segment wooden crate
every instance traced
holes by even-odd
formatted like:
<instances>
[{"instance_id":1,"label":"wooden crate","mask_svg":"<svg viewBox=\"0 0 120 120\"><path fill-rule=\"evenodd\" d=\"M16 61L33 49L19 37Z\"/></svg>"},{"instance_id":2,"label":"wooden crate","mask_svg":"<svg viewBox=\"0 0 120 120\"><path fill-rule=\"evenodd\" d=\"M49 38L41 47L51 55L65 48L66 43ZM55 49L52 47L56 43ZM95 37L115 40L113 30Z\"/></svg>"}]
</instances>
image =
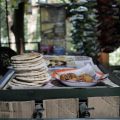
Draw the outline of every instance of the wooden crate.
<instances>
[{"instance_id":1,"label":"wooden crate","mask_svg":"<svg viewBox=\"0 0 120 120\"><path fill-rule=\"evenodd\" d=\"M26 101L24 102L0 102L0 118L16 118L14 117L19 118L31 118L34 110L35 110L35 102L33 101Z\"/></svg>"},{"instance_id":2,"label":"wooden crate","mask_svg":"<svg viewBox=\"0 0 120 120\"><path fill-rule=\"evenodd\" d=\"M95 109L90 111L91 117L94 118L108 118L113 117L111 118L115 117L119 117L120 113L120 97L95 97L93 98L88 98L88 107L94 107Z\"/></svg>"},{"instance_id":3,"label":"wooden crate","mask_svg":"<svg viewBox=\"0 0 120 120\"><path fill-rule=\"evenodd\" d=\"M43 102L43 106L45 110L43 114L43 117L46 118L76 118L78 117L79 109L79 100L77 99L56 99L54 100L44 100Z\"/></svg>"}]
</instances>

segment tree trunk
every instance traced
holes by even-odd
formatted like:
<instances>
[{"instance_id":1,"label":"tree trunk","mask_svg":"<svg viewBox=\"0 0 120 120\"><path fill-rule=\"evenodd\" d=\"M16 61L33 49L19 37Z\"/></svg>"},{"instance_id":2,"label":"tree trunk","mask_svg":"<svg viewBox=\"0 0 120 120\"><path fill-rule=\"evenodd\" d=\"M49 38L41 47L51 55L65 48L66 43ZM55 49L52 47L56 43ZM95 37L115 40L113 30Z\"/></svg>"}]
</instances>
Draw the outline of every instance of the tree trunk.
<instances>
[{"instance_id":1,"label":"tree trunk","mask_svg":"<svg viewBox=\"0 0 120 120\"><path fill-rule=\"evenodd\" d=\"M22 54L24 51L24 2L22 2L18 5L18 9L15 9L14 14L14 20L13 25L11 29L13 32L15 36L16 46L18 54Z\"/></svg>"},{"instance_id":2,"label":"tree trunk","mask_svg":"<svg viewBox=\"0 0 120 120\"><path fill-rule=\"evenodd\" d=\"M1 20L0 22L0 48L1 46ZM0 4L0 12L1 10L1 2ZM1 19L1 12L0 14L0 21Z\"/></svg>"}]
</instances>

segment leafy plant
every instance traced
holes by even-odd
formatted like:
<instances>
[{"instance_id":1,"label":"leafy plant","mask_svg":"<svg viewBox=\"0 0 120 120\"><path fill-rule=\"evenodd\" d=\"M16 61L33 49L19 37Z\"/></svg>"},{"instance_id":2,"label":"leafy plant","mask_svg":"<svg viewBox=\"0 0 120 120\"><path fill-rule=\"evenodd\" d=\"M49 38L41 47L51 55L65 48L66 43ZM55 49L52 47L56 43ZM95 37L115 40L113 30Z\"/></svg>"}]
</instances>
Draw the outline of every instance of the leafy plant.
<instances>
[{"instance_id":1,"label":"leafy plant","mask_svg":"<svg viewBox=\"0 0 120 120\"><path fill-rule=\"evenodd\" d=\"M97 3L93 1L87 1L85 2L81 2L78 4L77 4L73 2L69 5L69 12L70 20L73 26L71 32L72 43L74 44L74 48L79 55L85 55L94 57L95 56L100 52L99 44L98 40L97 42L96 25L98 24L98 22L96 18L96 9L94 7Z\"/></svg>"}]
</instances>

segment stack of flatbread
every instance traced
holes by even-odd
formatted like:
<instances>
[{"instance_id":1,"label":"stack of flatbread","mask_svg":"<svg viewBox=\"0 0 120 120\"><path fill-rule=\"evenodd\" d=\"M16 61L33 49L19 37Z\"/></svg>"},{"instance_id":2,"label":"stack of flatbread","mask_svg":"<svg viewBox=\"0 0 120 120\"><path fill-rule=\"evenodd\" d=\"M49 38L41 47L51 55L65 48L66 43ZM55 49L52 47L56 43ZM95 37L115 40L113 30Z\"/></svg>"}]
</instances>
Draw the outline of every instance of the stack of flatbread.
<instances>
[{"instance_id":1,"label":"stack of flatbread","mask_svg":"<svg viewBox=\"0 0 120 120\"><path fill-rule=\"evenodd\" d=\"M15 70L15 78L11 81L9 85L13 87L14 86L22 88L23 87L38 87L42 86L50 80L50 75L48 74L48 70L47 65L44 59L42 54L38 53L25 53L25 54L14 56L11 58L11 63L13 67Z\"/></svg>"}]
</instances>

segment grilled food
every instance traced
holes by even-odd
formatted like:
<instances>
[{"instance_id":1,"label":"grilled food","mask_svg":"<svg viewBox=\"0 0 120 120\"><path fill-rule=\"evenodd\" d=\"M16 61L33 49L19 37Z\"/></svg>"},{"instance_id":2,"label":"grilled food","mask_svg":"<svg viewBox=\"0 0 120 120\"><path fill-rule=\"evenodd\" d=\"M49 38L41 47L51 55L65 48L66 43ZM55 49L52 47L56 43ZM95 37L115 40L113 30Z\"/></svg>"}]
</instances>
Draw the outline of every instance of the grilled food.
<instances>
[{"instance_id":1,"label":"grilled food","mask_svg":"<svg viewBox=\"0 0 120 120\"><path fill-rule=\"evenodd\" d=\"M91 75L87 74L76 75L75 73L68 73L60 75L60 80L73 80L83 82L93 82L93 77Z\"/></svg>"}]
</instances>

